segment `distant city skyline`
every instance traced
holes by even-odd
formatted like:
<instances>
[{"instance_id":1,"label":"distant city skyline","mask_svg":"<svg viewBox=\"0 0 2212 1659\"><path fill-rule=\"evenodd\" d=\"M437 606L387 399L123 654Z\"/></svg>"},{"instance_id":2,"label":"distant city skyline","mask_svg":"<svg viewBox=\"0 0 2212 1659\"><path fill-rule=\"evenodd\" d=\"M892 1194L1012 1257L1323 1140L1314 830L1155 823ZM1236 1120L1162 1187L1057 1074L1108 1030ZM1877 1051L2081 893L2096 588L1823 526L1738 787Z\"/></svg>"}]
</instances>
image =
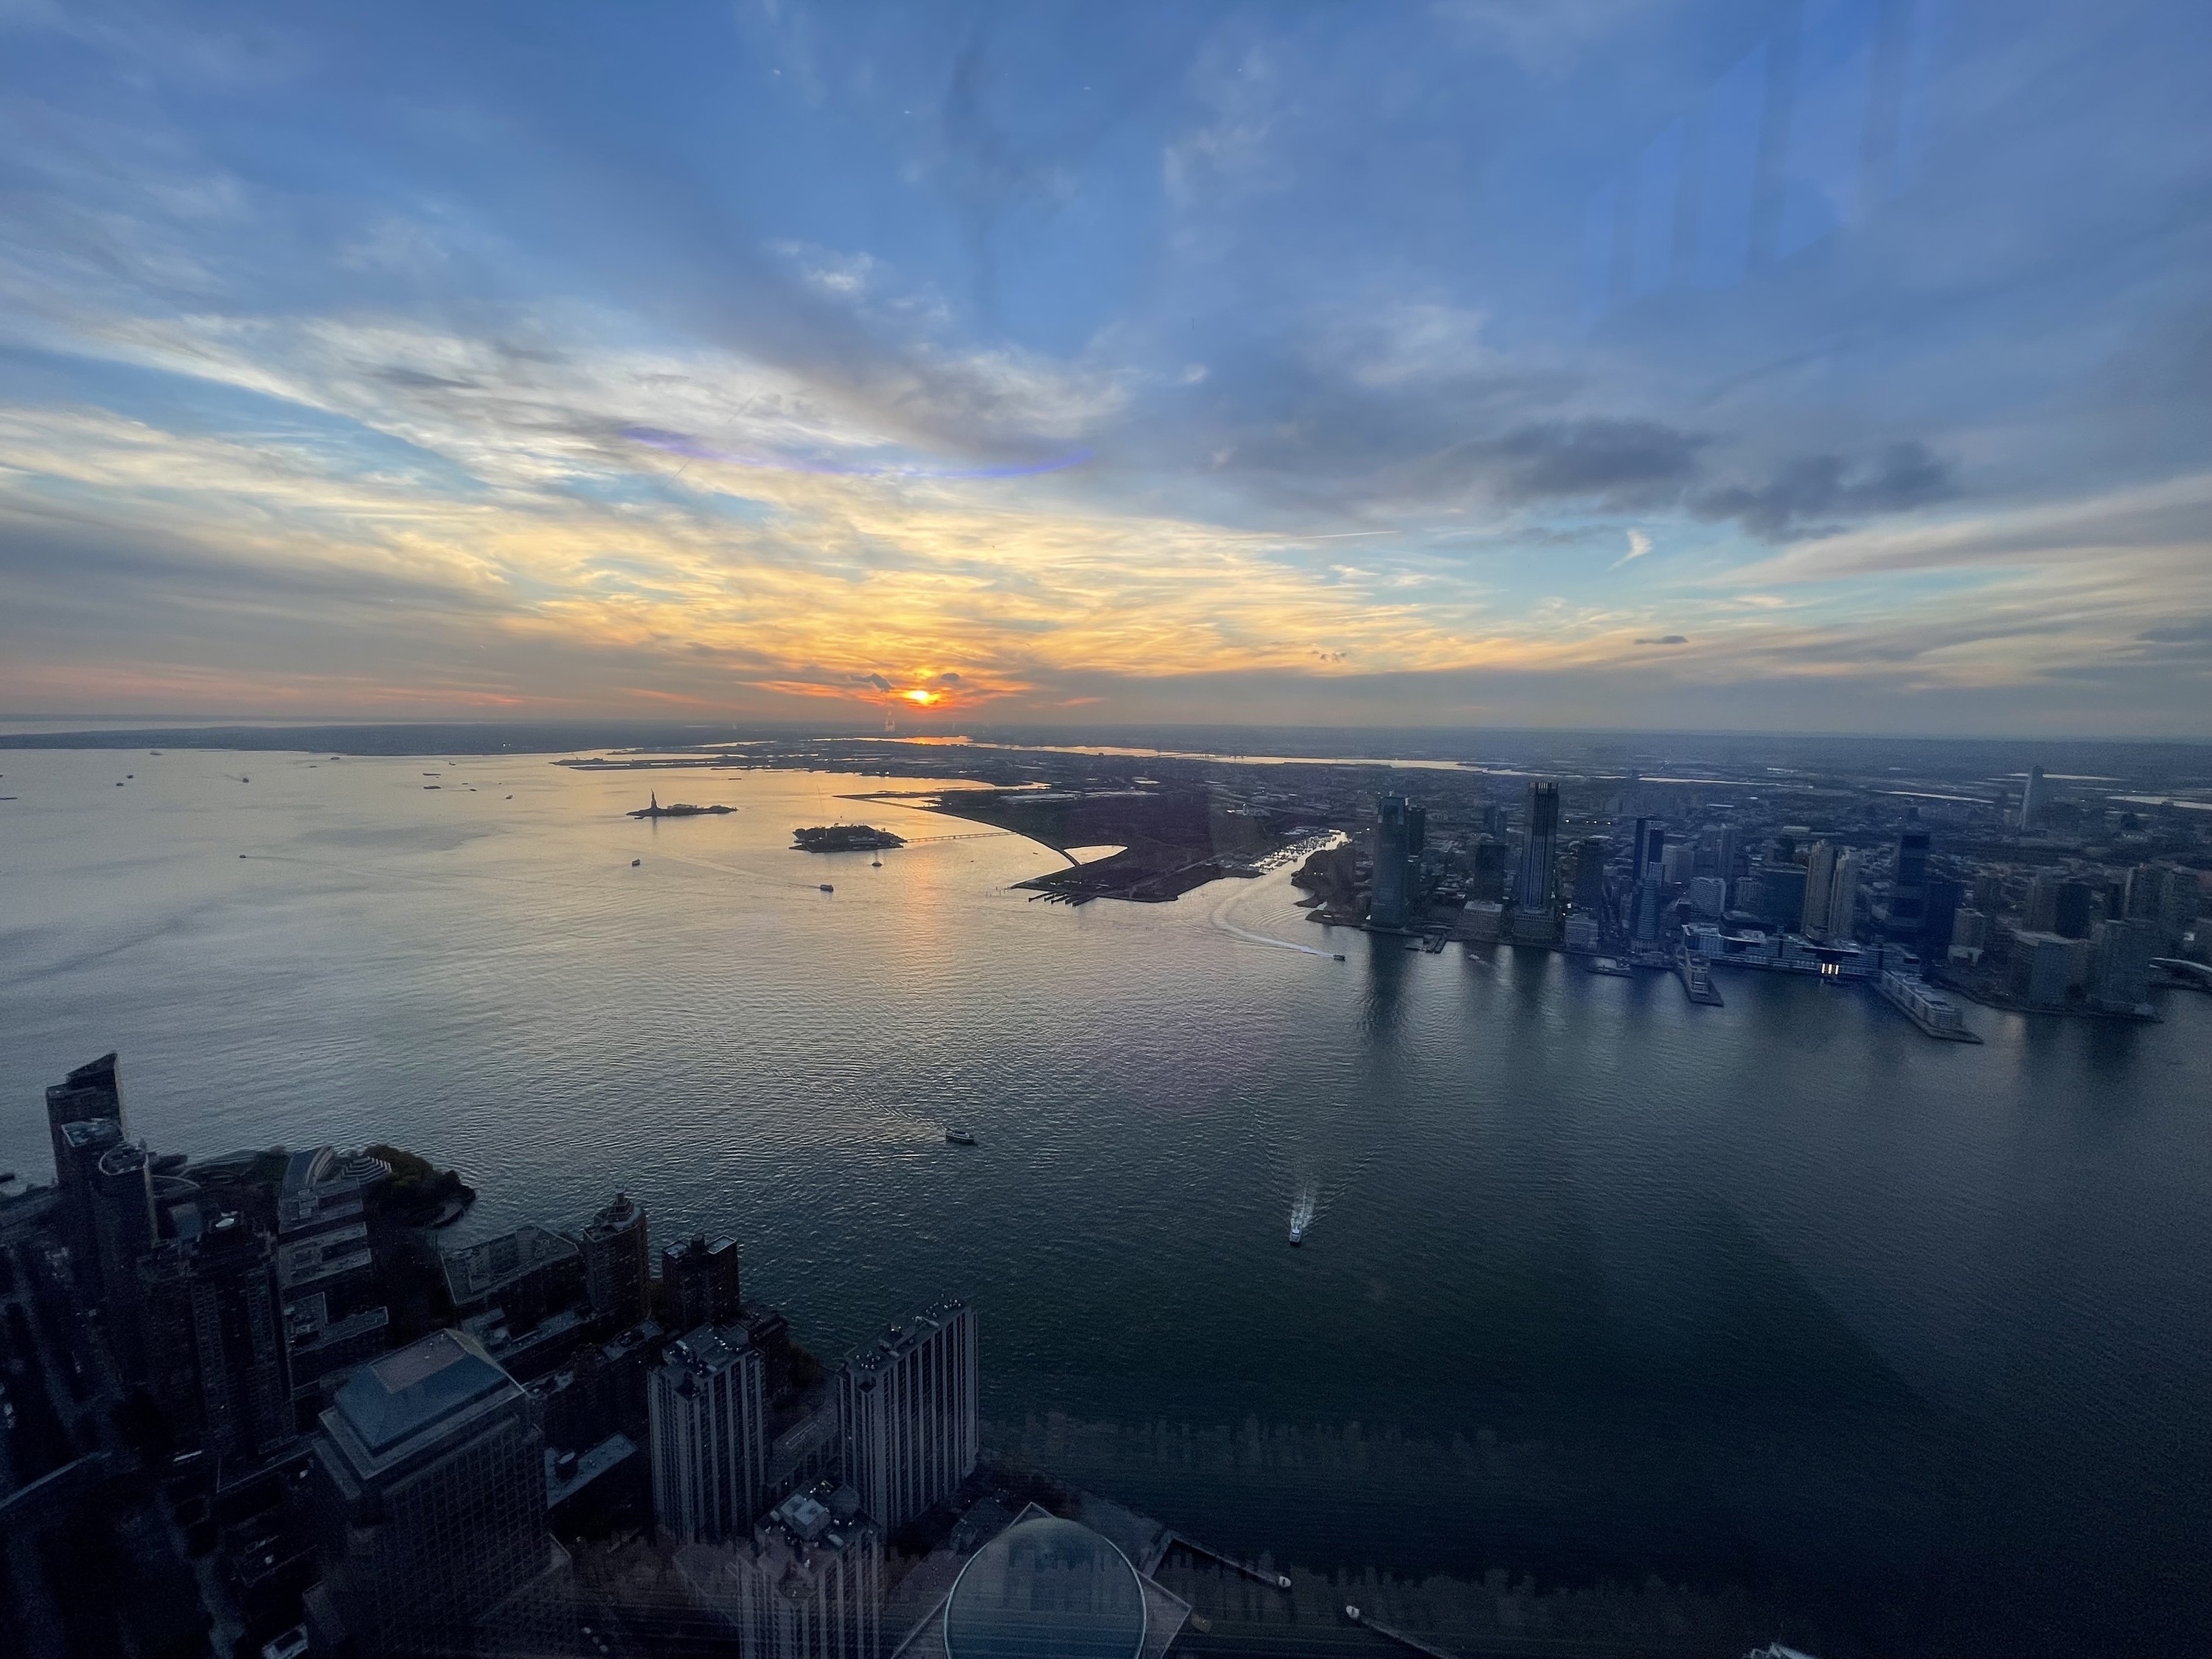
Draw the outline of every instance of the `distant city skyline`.
<instances>
[{"instance_id":1,"label":"distant city skyline","mask_svg":"<svg viewBox=\"0 0 2212 1659\"><path fill-rule=\"evenodd\" d=\"M2202 93L2212 17L2177 0L1464 0L1420 8L1028 9L752 4L655 15L394 5L355 15L32 3L0 12L8 199L0 256L0 718L856 720L929 731L989 723L1432 726L2212 738L2212 313Z\"/></svg>"}]
</instances>

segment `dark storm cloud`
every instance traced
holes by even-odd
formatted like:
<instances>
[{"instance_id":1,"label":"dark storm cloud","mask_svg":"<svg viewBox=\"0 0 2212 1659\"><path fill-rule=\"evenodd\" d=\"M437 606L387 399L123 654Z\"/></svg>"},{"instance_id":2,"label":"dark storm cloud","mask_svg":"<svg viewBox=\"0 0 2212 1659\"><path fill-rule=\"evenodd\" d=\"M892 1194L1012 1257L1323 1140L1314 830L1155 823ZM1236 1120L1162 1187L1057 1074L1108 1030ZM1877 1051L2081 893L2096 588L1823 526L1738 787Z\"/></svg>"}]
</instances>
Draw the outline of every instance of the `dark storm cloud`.
<instances>
[{"instance_id":1,"label":"dark storm cloud","mask_svg":"<svg viewBox=\"0 0 2212 1659\"><path fill-rule=\"evenodd\" d=\"M1523 428L1489 447L1488 456L1499 470L1495 483L1500 497L1510 502L1593 498L1626 502L1666 498L1686 483L1697 471L1698 450L1711 441L1655 422L1627 419L1588 419L1549 422Z\"/></svg>"}]
</instances>

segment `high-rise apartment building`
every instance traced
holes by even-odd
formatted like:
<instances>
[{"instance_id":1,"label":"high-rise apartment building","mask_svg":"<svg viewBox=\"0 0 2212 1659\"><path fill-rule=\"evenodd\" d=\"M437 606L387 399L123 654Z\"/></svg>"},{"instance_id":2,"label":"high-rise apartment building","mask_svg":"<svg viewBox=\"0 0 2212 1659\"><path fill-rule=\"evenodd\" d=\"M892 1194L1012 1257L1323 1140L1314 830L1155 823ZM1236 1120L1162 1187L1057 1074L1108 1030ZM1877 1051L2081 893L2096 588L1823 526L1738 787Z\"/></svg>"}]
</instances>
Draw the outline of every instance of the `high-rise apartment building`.
<instances>
[{"instance_id":1,"label":"high-rise apartment building","mask_svg":"<svg viewBox=\"0 0 2212 1659\"><path fill-rule=\"evenodd\" d=\"M696 1594L732 1628L741 1659L878 1659L882 1646L883 1533L859 1508L856 1493L848 1486L793 1493L776 1506L744 1545L726 1551L693 1547L677 1552L674 1565Z\"/></svg>"},{"instance_id":2,"label":"high-rise apartment building","mask_svg":"<svg viewBox=\"0 0 2212 1659\"><path fill-rule=\"evenodd\" d=\"M1808 852L1800 919L1800 930L1809 936L1826 933L1832 903L1836 850L1826 840L1816 841Z\"/></svg>"},{"instance_id":3,"label":"high-rise apartment building","mask_svg":"<svg viewBox=\"0 0 2212 1659\"><path fill-rule=\"evenodd\" d=\"M1554 782L1532 780L1528 787L1525 811L1526 825L1521 860L1515 890L1515 906L1522 912L1541 914L1551 910L1554 896L1559 811L1559 786Z\"/></svg>"},{"instance_id":4,"label":"high-rise apartment building","mask_svg":"<svg viewBox=\"0 0 2212 1659\"><path fill-rule=\"evenodd\" d=\"M295 1437L290 1373L273 1242L234 1211L203 1222L190 1237L162 1241L140 1262L150 1389L179 1443L199 1446L220 1460L252 1462Z\"/></svg>"},{"instance_id":5,"label":"high-rise apartment building","mask_svg":"<svg viewBox=\"0 0 2212 1659\"><path fill-rule=\"evenodd\" d=\"M477 1620L547 1570L550 1552L543 1439L525 1392L473 1337L443 1329L362 1367L338 1389L314 1443L313 1465L326 1593L362 1659L394 1659L467 1650Z\"/></svg>"},{"instance_id":6,"label":"high-rise apartment building","mask_svg":"<svg viewBox=\"0 0 2212 1659\"><path fill-rule=\"evenodd\" d=\"M685 1542L741 1539L752 1524L764 1491L768 1434L764 1358L740 1326L702 1327L669 1346L663 1364L649 1376L647 1392L653 1491L656 1519L665 1530Z\"/></svg>"},{"instance_id":7,"label":"high-rise apartment building","mask_svg":"<svg viewBox=\"0 0 2212 1659\"><path fill-rule=\"evenodd\" d=\"M972 1309L957 1299L928 1310L849 1359L838 1376L839 1412L846 1480L856 1489L865 1511L890 1534L957 1490L975 1468L978 1455L978 1360L975 1320Z\"/></svg>"},{"instance_id":8,"label":"high-rise apartment building","mask_svg":"<svg viewBox=\"0 0 2212 1659\"><path fill-rule=\"evenodd\" d=\"M647 1218L641 1206L626 1194L617 1194L611 1203L596 1212L583 1231L580 1238L586 1294L594 1317L614 1328L627 1327L646 1318L649 1310L651 1275Z\"/></svg>"},{"instance_id":9,"label":"high-rise apartment building","mask_svg":"<svg viewBox=\"0 0 2212 1659\"><path fill-rule=\"evenodd\" d=\"M706 1325L723 1325L736 1321L741 1310L741 1265L736 1241L725 1237L710 1243L703 1233L695 1235L682 1245L665 1248L662 1259L663 1320L670 1328L685 1332Z\"/></svg>"},{"instance_id":10,"label":"high-rise apartment building","mask_svg":"<svg viewBox=\"0 0 2212 1659\"><path fill-rule=\"evenodd\" d=\"M152 1247L157 1234L152 1187L151 1157L144 1146L126 1142L111 1147L100 1158L92 1174L92 1217L100 1304L111 1349L125 1377L138 1381L145 1376L143 1298L137 1269L138 1260Z\"/></svg>"}]
</instances>

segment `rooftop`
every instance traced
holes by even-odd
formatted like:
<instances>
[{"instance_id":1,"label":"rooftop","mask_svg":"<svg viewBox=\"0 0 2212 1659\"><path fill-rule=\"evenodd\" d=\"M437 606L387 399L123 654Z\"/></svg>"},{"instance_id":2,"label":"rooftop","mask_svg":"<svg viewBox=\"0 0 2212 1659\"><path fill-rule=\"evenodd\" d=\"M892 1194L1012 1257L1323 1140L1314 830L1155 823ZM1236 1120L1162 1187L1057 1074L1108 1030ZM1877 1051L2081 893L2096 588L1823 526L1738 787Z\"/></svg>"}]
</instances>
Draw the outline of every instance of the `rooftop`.
<instances>
[{"instance_id":1,"label":"rooftop","mask_svg":"<svg viewBox=\"0 0 2212 1659\"><path fill-rule=\"evenodd\" d=\"M496 1294L501 1289L533 1271L563 1260L578 1258L580 1253L574 1241L533 1224L526 1224L509 1233L444 1254L443 1267L453 1302L464 1306Z\"/></svg>"},{"instance_id":2,"label":"rooftop","mask_svg":"<svg viewBox=\"0 0 2212 1659\"><path fill-rule=\"evenodd\" d=\"M1149 1611L1139 1574L1121 1552L1100 1534L1074 1521L1042 1515L1025 1517L1000 1534L969 1560L945 1606L943 1638L950 1659L1022 1659L1047 1652L1062 1659L1137 1659L1146 1647Z\"/></svg>"},{"instance_id":3,"label":"rooftop","mask_svg":"<svg viewBox=\"0 0 2212 1659\"><path fill-rule=\"evenodd\" d=\"M373 1457L382 1457L409 1438L459 1415L471 1406L506 1391L520 1392L519 1387L473 1338L456 1331L441 1330L356 1370L337 1392L331 1412Z\"/></svg>"}]
</instances>

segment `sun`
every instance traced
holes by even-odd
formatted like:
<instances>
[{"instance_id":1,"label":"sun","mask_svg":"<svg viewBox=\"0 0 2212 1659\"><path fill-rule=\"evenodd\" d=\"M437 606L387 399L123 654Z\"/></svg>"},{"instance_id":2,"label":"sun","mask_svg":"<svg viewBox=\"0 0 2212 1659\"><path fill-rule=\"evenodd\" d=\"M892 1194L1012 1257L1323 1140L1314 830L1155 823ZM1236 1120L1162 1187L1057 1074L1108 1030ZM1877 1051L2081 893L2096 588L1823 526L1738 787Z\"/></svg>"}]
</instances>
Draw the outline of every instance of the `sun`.
<instances>
[{"instance_id":1,"label":"sun","mask_svg":"<svg viewBox=\"0 0 2212 1659\"><path fill-rule=\"evenodd\" d=\"M898 694L903 698L921 707L927 707L935 704L939 699L940 694L923 689L912 689Z\"/></svg>"}]
</instances>

